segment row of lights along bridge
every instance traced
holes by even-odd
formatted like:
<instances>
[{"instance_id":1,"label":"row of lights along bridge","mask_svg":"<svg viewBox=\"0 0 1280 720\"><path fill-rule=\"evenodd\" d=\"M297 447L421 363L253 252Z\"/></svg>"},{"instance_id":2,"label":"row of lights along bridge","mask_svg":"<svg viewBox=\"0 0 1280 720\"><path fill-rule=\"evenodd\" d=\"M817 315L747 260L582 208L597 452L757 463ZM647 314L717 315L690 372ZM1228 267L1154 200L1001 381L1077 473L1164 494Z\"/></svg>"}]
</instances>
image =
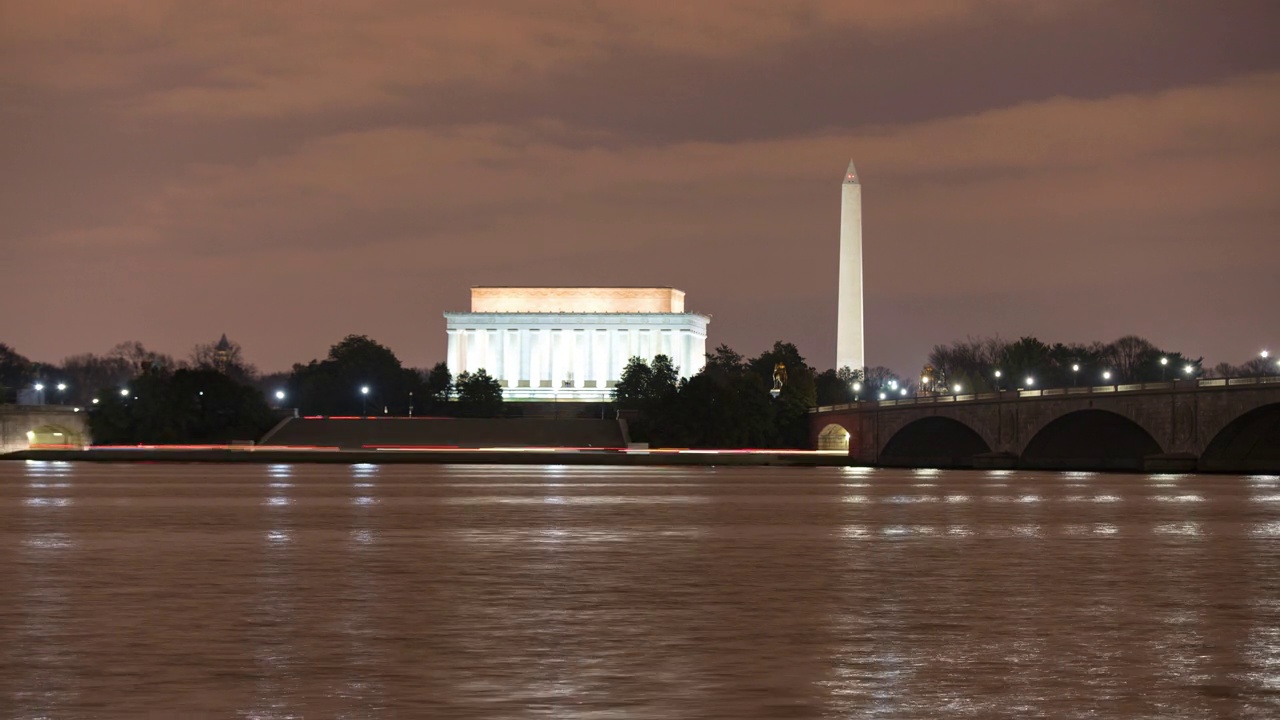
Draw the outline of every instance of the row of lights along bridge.
<instances>
[{"instance_id":1,"label":"row of lights along bridge","mask_svg":"<svg viewBox=\"0 0 1280 720\"><path fill-rule=\"evenodd\" d=\"M938 387L933 378L926 374L921 377L920 395L937 394L948 394L945 386ZM889 400L895 391L902 398L908 396L908 389L900 386L896 380L890 380L889 385L889 392L881 391L878 396L879 400ZM855 396L855 401L859 401L864 387L860 381L854 381L851 386ZM997 391L1002 391L1001 384L1004 376L1002 370L996 369L993 374ZM1034 376L1027 376L1019 390L1034 389L1036 385ZM1111 370L1105 370L1100 374L1105 385L1111 385L1114 376ZM1162 381L1166 380L1166 373L1169 362L1168 357L1160 357ZM1078 385L1078 378L1081 367L1078 363L1072 365L1073 385ZM1188 378L1194 375L1196 366L1188 364L1183 367L1183 375ZM964 391L964 387L958 383L950 387L951 394L959 395ZM1259 356L1265 360L1271 356L1268 350L1262 350ZM1275 364L1280 370L1280 359Z\"/></svg>"}]
</instances>

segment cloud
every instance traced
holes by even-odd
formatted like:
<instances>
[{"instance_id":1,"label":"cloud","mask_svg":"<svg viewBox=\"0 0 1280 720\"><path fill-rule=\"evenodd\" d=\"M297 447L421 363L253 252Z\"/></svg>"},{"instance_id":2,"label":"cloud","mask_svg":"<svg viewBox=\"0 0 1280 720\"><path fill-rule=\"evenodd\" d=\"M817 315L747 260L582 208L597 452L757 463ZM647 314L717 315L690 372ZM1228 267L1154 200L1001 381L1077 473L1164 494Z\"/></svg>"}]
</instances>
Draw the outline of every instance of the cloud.
<instances>
[{"instance_id":1,"label":"cloud","mask_svg":"<svg viewBox=\"0 0 1280 720\"><path fill-rule=\"evenodd\" d=\"M121 93L124 111L200 117L267 117L390 103L412 88L466 87L472 90L515 89L558 72L605 62L620 52L731 60L802 39L824 29L888 35L992 12L1012 13L1045 23L1062 15L1053 2L1020 3L1009 0L898 0L882 3L849 3L842 0L816 0L795 6L764 0L709 0L697 3L584 3L567 0L529 4L515 0L478 4L433 2L344 0L296 0L259 4L249 13L241 3L174 0L97 0L90 2L29 2L6 7L0 38L9 58L0 77L16 85L57 90Z\"/></svg>"}]
</instances>

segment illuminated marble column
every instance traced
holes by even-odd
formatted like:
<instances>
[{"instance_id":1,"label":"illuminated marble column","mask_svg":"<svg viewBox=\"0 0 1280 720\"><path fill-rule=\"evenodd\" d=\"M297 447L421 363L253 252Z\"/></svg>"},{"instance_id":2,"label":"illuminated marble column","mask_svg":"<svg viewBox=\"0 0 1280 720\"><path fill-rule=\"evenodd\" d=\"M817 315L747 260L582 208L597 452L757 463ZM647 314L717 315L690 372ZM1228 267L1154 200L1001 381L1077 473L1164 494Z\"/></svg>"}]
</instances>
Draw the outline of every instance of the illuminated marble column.
<instances>
[{"instance_id":1,"label":"illuminated marble column","mask_svg":"<svg viewBox=\"0 0 1280 720\"><path fill-rule=\"evenodd\" d=\"M520 360L519 381L518 386L526 387L531 384L532 376L531 360L532 356L532 342L531 331L527 328L521 328L519 332Z\"/></svg>"},{"instance_id":2,"label":"illuminated marble column","mask_svg":"<svg viewBox=\"0 0 1280 720\"><path fill-rule=\"evenodd\" d=\"M486 369L490 376L499 379L502 385L505 386L504 351L505 331L497 328L490 328L487 333Z\"/></svg>"},{"instance_id":3,"label":"illuminated marble column","mask_svg":"<svg viewBox=\"0 0 1280 720\"><path fill-rule=\"evenodd\" d=\"M446 363L450 372L455 375L459 373L461 366L461 351L459 339L459 331L456 329L447 329L447 350Z\"/></svg>"}]
</instances>

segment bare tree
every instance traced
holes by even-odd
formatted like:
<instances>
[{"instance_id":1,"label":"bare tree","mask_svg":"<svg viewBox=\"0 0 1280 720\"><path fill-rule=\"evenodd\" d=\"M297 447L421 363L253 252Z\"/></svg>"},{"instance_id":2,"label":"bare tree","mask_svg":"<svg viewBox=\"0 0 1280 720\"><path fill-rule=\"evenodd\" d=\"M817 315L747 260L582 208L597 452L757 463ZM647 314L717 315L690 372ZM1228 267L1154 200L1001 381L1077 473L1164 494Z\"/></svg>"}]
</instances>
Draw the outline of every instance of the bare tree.
<instances>
[{"instance_id":1,"label":"bare tree","mask_svg":"<svg viewBox=\"0 0 1280 720\"><path fill-rule=\"evenodd\" d=\"M138 341L126 341L117 345L106 354L106 358L122 360L127 363L131 370L131 374L136 375L148 369L154 368L175 369L179 365L171 356L148 350Z\"/></svg>"},{"instance_id":2,"label":"bare tree","mask_svg":"<svg viewBox=\"0 0 1280 720\"><path fill-rule=\"evenodd\" d=\"M1117 375L1120 379L1132 381L1140 377L1143 365L1151 362L1154 356L1159 355L1160 351L1150 341L1135 335L1128 335L1120 338L1107 345L1102 352L1103 359Z\"/></svg>"}]
</instances>

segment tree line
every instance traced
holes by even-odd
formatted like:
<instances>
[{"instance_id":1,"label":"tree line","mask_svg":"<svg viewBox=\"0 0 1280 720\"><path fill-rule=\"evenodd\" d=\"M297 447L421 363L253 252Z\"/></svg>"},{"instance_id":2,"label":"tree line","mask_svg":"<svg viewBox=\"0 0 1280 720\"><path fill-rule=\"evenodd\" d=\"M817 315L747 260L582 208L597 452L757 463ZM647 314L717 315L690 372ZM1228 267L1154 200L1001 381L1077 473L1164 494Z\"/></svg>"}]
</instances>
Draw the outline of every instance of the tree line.
<instances>
[{"instance_id":1,"label":"tree line","mask_svg":"<svg viewBox=\"0 0 1280 720\"><path fill-rule=\"evenodd\" d=\"M0 402L16 402L19 391L38 391L44 403L82 407L88 414L94 441L104 444L216 443L260 438L286 413L294 410L307 415L443 415L490 418L504 413L500 384L482 370L453 377L443 362L428 370L406 368L390 349L364 336L350 335L332 346L325 358L294 365L290 371L264 375L244 360L242 346L227 339L196 345L185 360L150 350L137 341L121 343L104 354L75 354L57 365L32 361L0 342Z\"/></svg>"},{"instance_id":2,"label":"tree line","mask_svg":"<svg viewBox=\"0 0 1280 720\"><path fill-rule=\"evenodd\" d=\"M934 373L930 380L939 392L950 392L958 384L964 392L989 392L1000 390L1143 383L1195 378L1203 375L1202 357L1193 358L1182 352L1159 348L1153 343L1136 335L1127 335L1107 343L1046 343L1035 337L1024 337L1012 342L997 338L971 338L949 344L935 346L928 356L928 366Z\"/></svg>"},{"instance_id":3,"label":"tree line","mask_svg":"<svg viewBox=\"0 0 1280 720\"><path fill-rule=\"evenodd\" d=\"M973 338L933 347L921 376L904 378L884 367L826 369L820 373L808 364L793 344L779 341L758 357L746 358L723 344L707 355L704 369L682 381L670 358L659 356L649 363L633 357L615 390L616 406L630 417L633 437L659 445L698 447L804 447L808 445L807 410L814 406L933 393L967 392L1145 382L1198 377L1232 377L1277 374L1276 358L1257 357L1239 365L1222 363L1205 371L1201 358L1162 348L1133 334L1108 343L1048 344L1032 336L1009 341L998 338ZM406 367L390 349L363 335L349 335L333 345L325 357L294 365L289 371L263 374L245 360L242 346L227 339L196 345L184 360L150 350L137 341L123 342L102 354L76 354L57 364L34 362L0 342L0 400L13 403L19 390L43 386L44 402L80 406L89 410L95 437L101 442L213 442L260 437L286 408L307 415L434 415L494 417L508 413L499 383L483 370L454 376L443 362L425 370ZM770 396L774 370L781 363L788 376L776 398Z\"/></svg>"}]
</instances>

